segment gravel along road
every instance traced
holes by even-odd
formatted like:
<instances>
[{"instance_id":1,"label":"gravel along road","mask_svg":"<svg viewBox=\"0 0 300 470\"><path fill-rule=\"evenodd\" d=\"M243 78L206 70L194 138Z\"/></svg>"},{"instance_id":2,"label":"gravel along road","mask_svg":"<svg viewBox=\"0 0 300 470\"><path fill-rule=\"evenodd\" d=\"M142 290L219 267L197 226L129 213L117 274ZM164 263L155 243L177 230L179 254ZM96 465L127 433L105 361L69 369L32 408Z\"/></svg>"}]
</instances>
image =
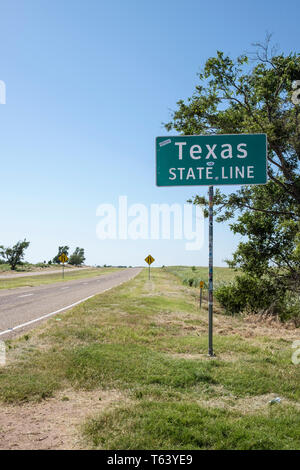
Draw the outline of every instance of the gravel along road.
<instances>
[{"instance_id":1,"label":"gravel along road","mask_svg":"<svg viewBox=\"0 0 300 470\"><path fill-rule=\"evenodd\" d=\"M8 339L32 327L38 322L70 308L97 294L101 293L133 278L140 272L142 268L128 268L108 274L95 277L40 286L34 288L28 287L0 291L0 340Z\"/></svg>"}]
</instances>

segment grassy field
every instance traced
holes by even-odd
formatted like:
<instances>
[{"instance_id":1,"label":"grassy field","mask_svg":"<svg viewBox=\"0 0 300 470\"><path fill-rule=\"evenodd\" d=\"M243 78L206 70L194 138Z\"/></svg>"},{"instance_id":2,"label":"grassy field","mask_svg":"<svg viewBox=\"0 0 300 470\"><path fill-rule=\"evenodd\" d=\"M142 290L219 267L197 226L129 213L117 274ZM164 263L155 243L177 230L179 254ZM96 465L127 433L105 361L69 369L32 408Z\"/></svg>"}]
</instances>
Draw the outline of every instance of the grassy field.
<instances>
[{"instance_id":1,"label":"grassy field","mask_svg":"<svg viewBox=\"0 0 300 470\"><path fill-rule=\"evenodd\" d=\"M22 272L26 273L32 271L39 271L37 270L45 271L49 270L58 269L61 267L59 264L52 264L50 265L42 263L33 264L29 263L24 263L21 265L17 265L15 270L12 271L10 265L6 263L0 263L0 273L6 273Z\"/></svg>"},{"instance_id":2,"label":"grassy field","mask_svg":"<svg viewBox=\"0 0 300 470\"><path fill-rule=\"evenodd\" d=\"M173 274L179 277L184 284L188 285L192 279L194 287L199 286L199 281L204 280L206 287L208 282L208 267L203 267L179 266L172 266L168 267L163 268ZM237 272L233 270L226 267L214 267L213 275L214 279L214 287L216 288L233 280Z\"/></svg>"},{"instance_id":3,"label":"grassy field","mask_svg":"<svg viewBox=\"0 0 300 470\"><path fill-rule=\"evenodd\" d=\"M47 284L62 282L84 278L94 277L99 275L108 274L115 271L120 268L92 268L90 269L75 270L69 269L65 269L64 277L63 279L61 271L57 273L49 274L43 274L36 276L22 276L17 278L5 279L0 279L0 289L12 289L18 287L32 287Z\"/></svg>"},{"instance_id":4,"label":"grassy field","mask_svg":"<svg viewBox=\"0 0 300 470\"><path fill-rule=\"evenodd\" d=\"M96 413L92 405L88 419L82 422L81 430L86 448L117 449L300 449L300 367L291 363L292 341L299 338L297 331L285 329L279 325L256 323L252 320L215 315L214 323L216 359L207 358L207 303L199 313L197 289L191 289L183 285L179 278L166 270L153 268L151 281L147 280L148 273L145 269L137 278L91 299L68 312L53 318L43 325L14 341L8 341L8 365L0 370L0 401L18 406L23 403L47 402L48 397L63 396L66 401L71 390L76 390L78 398L95 390L98 401L104 393L118 396L118 400ZM282 401L273 405L268 402L278 395Z\"/></svg>"}]
</instances>

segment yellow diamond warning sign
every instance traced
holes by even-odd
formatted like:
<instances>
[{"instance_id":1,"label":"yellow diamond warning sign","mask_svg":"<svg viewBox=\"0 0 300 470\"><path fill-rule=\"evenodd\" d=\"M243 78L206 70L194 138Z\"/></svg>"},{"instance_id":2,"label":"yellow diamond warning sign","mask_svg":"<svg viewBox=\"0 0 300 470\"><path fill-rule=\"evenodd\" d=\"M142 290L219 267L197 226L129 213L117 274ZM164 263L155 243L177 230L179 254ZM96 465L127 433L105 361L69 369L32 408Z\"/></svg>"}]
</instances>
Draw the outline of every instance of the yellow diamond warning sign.
<instances>
[{"instance_id":1,"label":"yellow diamond warning sign","mask_svg":"<svg viewBox=\"0 0 300 470\"><path fill-rule=\"evenodd\" d=\"M148 255L145 259L146 263L149 265L150 265L156 260L150 255Z\"/></svg>"},{"instance_id":2,"label":"yellow diamond warning sign","mask_svg":"<svg viewBox=\"0 0 300 470\"><path fill-rule=\"evenodd\" d=\"M68 261L68 258L65 253L62 253L59 257L60 262L64 263Z\"/></svg>"}]
</instances>

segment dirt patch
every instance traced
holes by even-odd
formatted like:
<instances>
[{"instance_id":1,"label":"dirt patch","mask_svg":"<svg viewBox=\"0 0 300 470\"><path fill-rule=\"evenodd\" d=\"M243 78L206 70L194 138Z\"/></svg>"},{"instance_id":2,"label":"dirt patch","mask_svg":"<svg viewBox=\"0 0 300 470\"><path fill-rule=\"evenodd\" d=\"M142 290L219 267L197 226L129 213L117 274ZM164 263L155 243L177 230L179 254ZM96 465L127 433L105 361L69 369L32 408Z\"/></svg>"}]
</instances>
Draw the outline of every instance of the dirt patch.
<instances>
[{"instance_id":1,"label":"dirt patch","mask_svg":"<svg viewBox=\"0 0 300 470\"><path fill-rule=\"evenodd\" d=\"M17 405L0 405L0 450L23 450L78 449L84 449L84 444L81 439L80 428L84 421L95 414L112 407L116 406L120 403L130 403L129 398L125 394L115 390L86 392L70 390L66 390L61 392L54 398L46 400L40 403Z\"/></svg>"}]
</instances>

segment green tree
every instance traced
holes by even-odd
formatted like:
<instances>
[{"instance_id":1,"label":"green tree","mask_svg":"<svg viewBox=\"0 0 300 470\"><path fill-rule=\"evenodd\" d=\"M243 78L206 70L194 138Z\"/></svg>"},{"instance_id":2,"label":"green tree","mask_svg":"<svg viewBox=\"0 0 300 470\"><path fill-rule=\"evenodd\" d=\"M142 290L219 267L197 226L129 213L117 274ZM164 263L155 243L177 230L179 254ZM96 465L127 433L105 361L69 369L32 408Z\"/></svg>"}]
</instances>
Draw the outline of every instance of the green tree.
<instances>
[{"instance_id":1,"label":"green tree","mask_svg":"<svg viewBox=\"0 0 300 470\"><path fill-rule=\"evenodd\" d=\"M256 275L258 278L268 273L272 274L276 268L278 279L280 283L284 282L296 288L300 280L300 276L299 227L299 221L284 214L295 211L295 204L286 195L282 187L271 181L265 186L257 186L252 188L251 193L252 204L257 208L262 208L264 212L245 210L241 213L237 220L230 224L231 230L234 232L247 237L247 241L240 242L232 260L228 262L230 266L241 269L246 273Z\"/></svg>"},{"instance_id":2,"label":"green tree","mask_svg":"<svg viewBox=\"0 0 300 470\"><path fill-rule=\"evenodd\" d=\"M203 72L199 74L200 82L193 95L186 103L182 100L178 101L178 109L173 112L171 121L165 125L167 130L175 129L182 134L187 134L266 133L268 138L268 173L269 179L279 185L296 204L295 210L299 219L300 189L299 167L300 153L300 107L292 103L293 81L300 77L300 54L278 55L270 56L269 49L269 37L265 45L258 45L254 67L249 67L249 58L245 55L238 57L235 61L218 51L216 57L209 58L206 63ZM216 213L225 212L222 217L229 218L234 214L235 209L256 209L251 203L251 193L248 188L242 189L227 196L218 191L215 198L215 203L219 208ZM294 211L291 211L290 216L294 217ZM201 202L207 204L205 197ZM199 197L196 202L200 202Z\"/></svg>"},{"instance_id":3,"label":"green tree","mask_svg":"<svg viewBox=\"0 0 300 470\"><path fill-rule=\"evenodd\" d=\"M69 248L69 246L59 246L58 248L58 252L56 256L54 257L52 261L56 264L60 264L59 256L63 253L67 255L65 256L68 256Z\"/></svg>"},{"instance_id":4,"label":"green tree","mask_svg":"<svg viewBox=\"0 0 300 470\"><path fill-rule=\"evenodd\" d=\"M74 251L71 255L69 260L69 264L79 266L83 264L85 260L84 251L84 249L79 247L76 247L76 248Z\"/></svg>"},{"instance_id":5,"label":"green tree","mask_svg":"<svg viewBox=\"0 0 300 470\"><path fill-rule=\"evenodd\" d=\"M27 249L30 244L30 242L25 239L23 241L19 241L12 247L6 247L0 246L0 257L1 255L10 266L13 271L15 269L17 265L21 263L23 259L25 254L25 250Z\"/></svg>"},{"instance_id":6,"label":"green tree","mask_svg":"<svg viewBox=\"0 0 300 470\"><path fill-rule=\"evenodd\" d=\"M240 243L229 264L244 271L246 276L255 276L257 280L275 278L291 292L299 291L300 277L300 225L300 179L299 172L300 150L300 106L293 97L294 90L293 83L300 78L300 54L292 53L286 55L270 50L270 35L264 44L256 44L256 52L251 57L243 55L234 60L218 51L216 57L209 58L199 76L200 82L191 98L186 101L178 101L178 108L172 114L171 121L164 126L169 132L172 128L183 134L215 134L266 133L268 140L268 184L261 186L245 186L229 194L222 193L220 189L215 189L214 202L214 213L218 222L233 219L230 226L233 232L247 237L247 240ZM196 194L189 202L203 205L207 217L208 201L204 194Z\"/></svg>"}]
</instances>

